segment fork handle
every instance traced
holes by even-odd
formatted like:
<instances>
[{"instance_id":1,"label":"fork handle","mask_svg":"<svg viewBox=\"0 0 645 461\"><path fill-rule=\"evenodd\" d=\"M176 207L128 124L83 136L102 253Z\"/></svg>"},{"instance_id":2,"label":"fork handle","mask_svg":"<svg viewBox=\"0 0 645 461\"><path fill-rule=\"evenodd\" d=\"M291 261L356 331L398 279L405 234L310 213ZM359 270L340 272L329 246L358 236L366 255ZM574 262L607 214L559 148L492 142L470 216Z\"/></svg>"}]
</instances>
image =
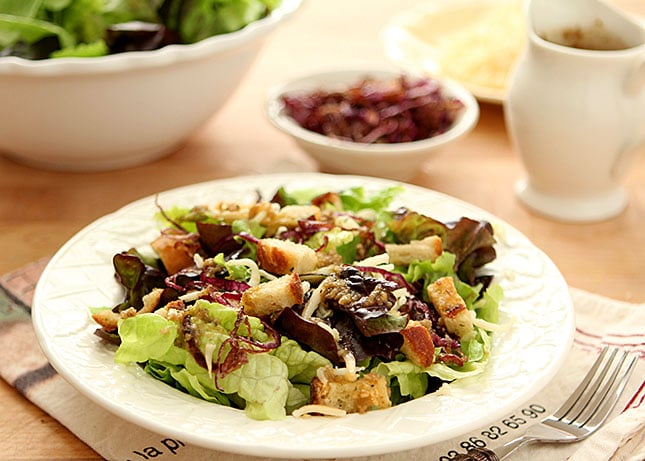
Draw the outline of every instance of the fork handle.
<instances>
[{"instance_id":1,"label":"fork handle","mask_svg":"<svg viewBox=\"0 0 645 461\"><path fill-rule=\"evenodd\" d=\"M500 459L496 453L488 449L484 448L475 448L468 451L467 454L460 454L452 460L454 461L500 461Z\"/></svg>"}]
</instances>

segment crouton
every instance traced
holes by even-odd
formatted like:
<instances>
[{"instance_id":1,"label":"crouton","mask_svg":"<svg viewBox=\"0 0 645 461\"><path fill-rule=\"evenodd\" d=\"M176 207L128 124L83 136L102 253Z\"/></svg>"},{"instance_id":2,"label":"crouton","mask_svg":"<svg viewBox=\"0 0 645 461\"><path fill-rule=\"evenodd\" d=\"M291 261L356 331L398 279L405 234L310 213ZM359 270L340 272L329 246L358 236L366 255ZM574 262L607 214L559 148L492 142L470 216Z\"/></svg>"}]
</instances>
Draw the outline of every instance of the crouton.
<instances>
[{"instance_id":1,"label":"crouton","mask_svg":"<svg viewBox=\"0 0 645 461\"><path fill-rule=\"evenodd\" d=\"M196 240L190 235L183 233L175 233L170 231L166 231L154 240L151 244L152 249L158 254L164 266L169 274L174 274L194 264L194 255L199 251L199 245Z\"/></svg>"},{"instance_id":2,"label":"crouton","mask_svg":"<svg viewBox=\"0 0 645 461\"><path fill-rule=\"evenodd\" d=\"M157 308L164 290L160 288L154 288L151 292L142 297L143 305L138 312L133 306L120 312L115 312L109 309L100 310L92 314L93 320L101 326L106 331L113 331L117 330L119 319L131 317L139 314L152 312Z\"/></svg>"},{"instance_id":3,"label":"crouton","mask_svg":"<svg viewBox=\"0 0 645 461\"><path fill-rule=\"evenodd\" d=\"M259 317L264 317L276 313L281 312L284 308L303 303L304 299L304 291L299 276L295 273L278 278L247 289L242 295L241 302L244 312L249 315Z\"/></svg>"},{"instance_id":4,"label":"crouton","mask_svg":"<svg viewBox=\"0 0 645 461\"><path fill-rule=\"evenodd\" d=\"M299 221L311 218L315 220L320 220L321 216L321 211L319 207L312 205L288 205L281 208L276 217L277 224L289 228L297 227Z\"/></svg>"},{"instance_id":5,"label":"crouton","mask_svg":"<svg viewBox=\"0 0 645 461\"><path fill-rule=\"evenodd\" d=\"M385 248L391 263L397 265L408 265L413 261L418 261L429 260L433 261L442 254L442 242L439 236L433 235L420 240L415 240L406 244L386 244Z\"/></svg>"},{"instance_id":6,"label":"crouton","mask_svg":"<svg viewBox=\"0 0 645 461\"><path fill-rule=\"evenodd\" d=\"M342 256L336 252L316 251L317 261L317 268L341 265L343 262Z\"/></svg>"},{"instance_id":7,"label":"crouton","mask_svg":"<svg viewBox=\"0 0 645 461\"><path fill-rule=\"evenodd\" d=\"M401 331L404 341L401 350L406 357L416 365L425 368L429 367L434 362L434 353L435 347L429 330L419 322L415 321L410 321L406 327Z\"/></svg>"},{"instance_id":8,"label":"crouton","mask_svg":"<svg viewBox=\"0 0 645 461\"><path fill-rule=\"evenodd\" d=\"M311 203L321 208L327 208L328 205L337 210L343 210L342 200L340 196L337 192L325 192L311 200Z\"/></svg>"},{"instance_id":9,"label":"crouton","mask_svg":"<svg viewBox=\"0 0 645 461\"><path fill-rule=\"evenodd\" d=\"M127 308L119 313L113 311L109 309L101 310L92 314L93 320L100 325L105 331L112 332L116 331L118 327L118 323L122 318L126 318L135 316L138 312L132 307Z\"/></svg>"},{"instance_id":10,"label":"crouton","mask_svg":"<svg viewBox=\"0 0 645 461\"><path fill-rule=\"evenodd\" d=\"M280 228L292 229L298 226L299 221L312 218L315 220L321 220L321 210L317 206L311 205L288 205L283 207L268 219L261 221L261 224L267 228L267 236L275 235Z\"/></svg>"},{"instance_id":11,"label":"crouton","mask_svg":"<svg viewBox=\"0 0 645 461\"><path fill-rule=\"evenodd\" d=\"M464 301L458 293L454 284L452 277L447 276L437 280L428 286L427 291L429 298L442 318L448 332L456 334L461 338L468 338L473 332L473 324L471 314Z\"/></svg>"},{"instance_id":12,"label":"crouton","mask_svg":"<svg viewBox=\"0 0 645 461\"><path fill-rule=\"evenodd\" d=\"M139 310L138 314L144 313L148 313L152 312L158 308L164 289L162 288L153 288L151 291L142 297L143 307Z\"/></svg>"},{"instance_id":13,"label":"crouton","mask_svg":"<svg viewBox=\"0 0 645 461\"><path fill-rule=\"evenodd\" d=\"M248 218L251 205L236 203L238 202L229 202L221 201L210 207L209 212L214 219L230 224L237 220L243 220Z\"/></svg>"},{"instance_id":14,"label":"crouton","mask_svg":"<svg viewBox=\"0 0 645 461\"><path fill-rule=\"evenodd\" d=\"M332 367L326 367L319 370L319 375L313 378L310 388L311 403L344 410L348 413L364 413L372 410L388 408L392 406L390 398L390 390L385 377L374 373L368 373L354 380L348 379L346 373L336 373Z\"/></svg>"},{"instance_id":15,"label":"crouton","mask_svg":"<svg viewBox=\"0 0 645 461\"><path fill-rule=\"evenodd\" d=\"M273 274L287 274L291 272L295 272L299 274L310 272L314 270L319 262L315 251L307 246L289 241L268 238L259 240L257 247L257 259L259 267Z\"/></svg>"},{"instance_id":16,"label":"crouton","mask_svg":"<svg viewBox=\"0 0 645 461\"><path fill-rule=\"evenodd\" d=\"M186 314L186 307L183 301L178 299L170 302L164 306L154 311L154 314L158 315L169 320L171 320L179 324L183 321L183 319Z\"/></svg>"},{"instance_id":17,"label":"crouton","mask_svg":"<svg viewBox=\"0 0 645 461\"><path fill-rule=\"evenodd\" d=\"M114 331L117 329L118 323L121 317L119 314L109 309L105 309L97 312L92 313L92 317L94 321L100 325L104 330L109 331Z\"/></svg>"},{"instance_id":18,"label":"crouton","mask_svg":"<svg viewBox=\"0 0 645 461\"><path fill-rule=\"evenodd\" d=\"M277 203L267 202L258 202L253 204L249 210L248 219L258 222L265 227L269 227L269 224L274 222L279 211L280 211L280 207Z\"/></svg>"}]
</instances>

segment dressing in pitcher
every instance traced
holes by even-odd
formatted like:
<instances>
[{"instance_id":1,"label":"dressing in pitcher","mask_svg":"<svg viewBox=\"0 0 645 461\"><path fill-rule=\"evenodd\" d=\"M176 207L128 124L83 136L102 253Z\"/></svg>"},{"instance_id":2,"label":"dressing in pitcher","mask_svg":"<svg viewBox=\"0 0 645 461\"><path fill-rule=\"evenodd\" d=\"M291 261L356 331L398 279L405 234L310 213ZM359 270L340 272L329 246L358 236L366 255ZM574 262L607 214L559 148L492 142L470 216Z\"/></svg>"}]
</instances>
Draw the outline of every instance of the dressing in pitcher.
<instances>
[{"instance_id":1,"label":"dressing in pitcher","mask_svg":"<svg viewBox=\"0 0 645 461\"><path fill-rule=\"evenodd\" d=\"M512 77L505 107L506 122L512 142L525 168L526 177L517 183L516 192L519 198L531 208L551 217L567 221L595 221L609 218L622 212L627 202L626 194L620 182L637 148L645 143L645 29L637 20L600 0L528 0L526 14L528 39L525 51L519 61Z\"/></svg>"}]
</instances>

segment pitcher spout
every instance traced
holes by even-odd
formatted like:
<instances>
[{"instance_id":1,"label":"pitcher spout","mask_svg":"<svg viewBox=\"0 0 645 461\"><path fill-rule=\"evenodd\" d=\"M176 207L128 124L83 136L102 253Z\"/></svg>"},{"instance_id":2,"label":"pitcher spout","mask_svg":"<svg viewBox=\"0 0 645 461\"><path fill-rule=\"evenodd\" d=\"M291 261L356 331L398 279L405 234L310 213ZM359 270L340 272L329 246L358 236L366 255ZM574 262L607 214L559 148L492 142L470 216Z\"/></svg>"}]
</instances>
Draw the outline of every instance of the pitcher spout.
<instances>
[{"instance_id":1,"label":"pitcher spout","mask_svg":"<svg viewBox=\"0 0 645 461\"><path fill-rule=\"evenodd\" d=\"M641 46L645 41L643 27L639 21L603 0L530 0L527 13L527 27L529 31L529 38L567 48L594 51L613 51L624 50Z\"/></svg>"}]
</instances>

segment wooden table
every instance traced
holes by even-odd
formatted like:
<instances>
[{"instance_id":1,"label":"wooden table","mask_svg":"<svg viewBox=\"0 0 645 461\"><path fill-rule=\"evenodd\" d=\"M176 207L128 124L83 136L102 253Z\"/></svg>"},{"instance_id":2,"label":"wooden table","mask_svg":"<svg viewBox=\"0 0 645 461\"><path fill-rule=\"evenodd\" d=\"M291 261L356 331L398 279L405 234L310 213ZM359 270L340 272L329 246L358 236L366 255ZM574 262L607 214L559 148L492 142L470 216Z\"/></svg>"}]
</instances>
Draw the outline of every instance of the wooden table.
<instances>
[{"instance_id":1,"label":"wooden table","mask_svg":"<svg viewBox=\"0 0 645 461\"><path fill-rule=\"evenodd\" d=\"M147 165L120 171L80 174L36 170L0 157L0 273L7 273L39 258L51 255L72 235L97 218L141 197L163 190L192 183L237 175L292 170L312 170L317 167L285 136L274 129L263 117L263 98L271 86L295 75L313 70L385 63L379 31L392 15L415 4L419 0L352 0L308 1L295 18L270 38L253 68L226 107L176 153ZM645 157L640 151L624 182L629 192L629 204L624 213L615 219L593 224L571 224L552 221L528 211L514 196L513 186L523 170L509 143L501 106L482 104L480 122L470 135L428 161L411 182L458 197L490 211L519 229L552 258L570 285L625 301L645 302ZM57 422L0 380L0 459L99 459L98 455ZM640 0L615 0L627 10L645 15L645 4Z\"/></svg>"}]
</instances>

